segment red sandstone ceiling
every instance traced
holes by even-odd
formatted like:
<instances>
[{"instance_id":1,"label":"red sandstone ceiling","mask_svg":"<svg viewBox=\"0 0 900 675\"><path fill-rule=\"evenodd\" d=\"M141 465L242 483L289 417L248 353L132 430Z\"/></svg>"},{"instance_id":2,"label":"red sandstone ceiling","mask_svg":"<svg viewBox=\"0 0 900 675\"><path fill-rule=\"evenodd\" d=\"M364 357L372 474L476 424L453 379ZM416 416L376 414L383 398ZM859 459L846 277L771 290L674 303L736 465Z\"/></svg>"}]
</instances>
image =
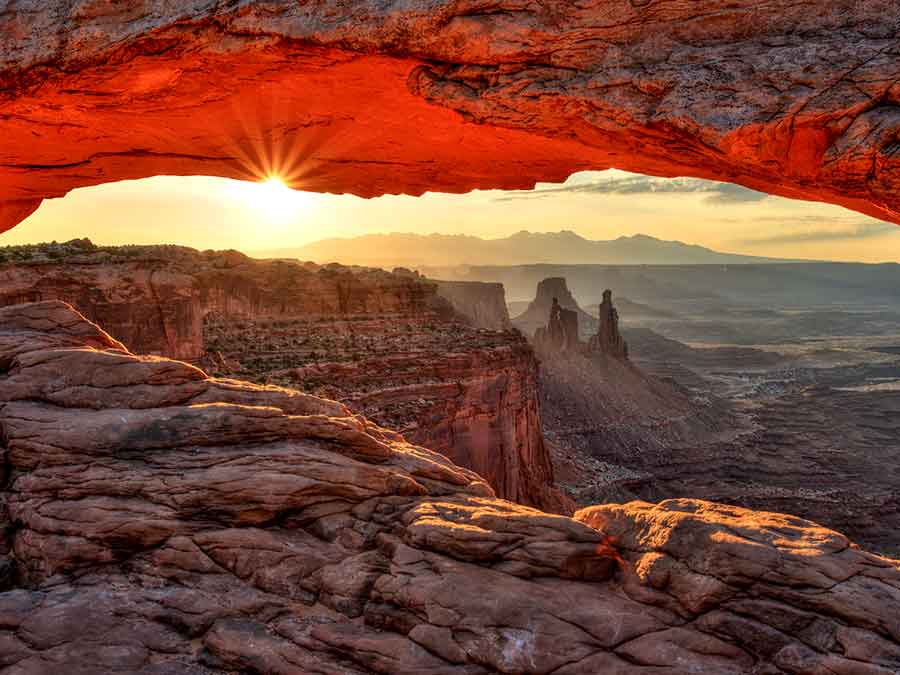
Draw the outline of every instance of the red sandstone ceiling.
<instances>
[{"instance_id":1,"label":"red sandstone ceiling","mask_svg":"<svg viewBox=\"0 0 900 675\"><path fill-rule=\"evenodd\" d=\"M893 0L553 0L363 0L291 2L168 0L0 0L0 232L20 222L46 198L59 197L77 187L157 175L211 175L255 180L277 172L297 188L372 196L387 193L530 187L537 181L558 181L579 170L613 167L662 176L685 175L731 181L774 194L835 203L900 223L900 4Z\"/></svg>"}]
</instances>

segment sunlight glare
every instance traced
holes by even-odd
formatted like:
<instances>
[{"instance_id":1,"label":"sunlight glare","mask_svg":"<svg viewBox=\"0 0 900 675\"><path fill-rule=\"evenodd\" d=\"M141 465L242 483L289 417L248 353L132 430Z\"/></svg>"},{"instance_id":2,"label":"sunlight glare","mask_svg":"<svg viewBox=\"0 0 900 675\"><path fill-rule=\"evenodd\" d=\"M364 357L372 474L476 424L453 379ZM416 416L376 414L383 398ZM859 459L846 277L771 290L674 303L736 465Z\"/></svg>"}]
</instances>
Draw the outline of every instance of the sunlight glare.
<instances>
[{"instance_id":1,"label":"sunlight glare","mask_svg":"<svg viewBox=\"0 0 900 675\"><path fill-rule=\"evenodd\" d=\"M262 215L271 224L287 224L294 221L300 214L311 206L313 198L312 194L291 189L278 175L273 175L260 182L236 182L232 195L238 196L246 206Z\"/></svg>"}]
</instances>

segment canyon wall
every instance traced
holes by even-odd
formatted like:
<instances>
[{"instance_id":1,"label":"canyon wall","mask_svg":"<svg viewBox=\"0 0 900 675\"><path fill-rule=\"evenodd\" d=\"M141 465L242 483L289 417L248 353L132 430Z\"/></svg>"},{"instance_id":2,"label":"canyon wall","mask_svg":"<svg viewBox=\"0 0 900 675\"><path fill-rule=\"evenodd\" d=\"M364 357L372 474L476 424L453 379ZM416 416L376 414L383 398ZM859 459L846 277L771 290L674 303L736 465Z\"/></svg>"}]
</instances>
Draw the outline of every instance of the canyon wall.
<instances>
[{"instance_id":1,"label":"canyon wall","mask_svg":"<svg viewBox=\"0 0 900 675\"><path fill-rule=\"evenodd\" d=\"M457 312L470 319L474 326L492 330L505 330L512 326L509 316L503 285L498 283L454 281L439 281L435 281L438 295L448 301Z\"/></svg>"},{"instance_id":2,"label":"canyon wall","mask_svg":"<svg viewBox=\"0 0 900 675\"><path fill-rule=\"evenodd\" d=\"M798 518L690 500L598 506L578 512L575 519L547 514L497 499L480 477L330 401L284 389L211 378L186 363L135 355L63 303L48 302L0 308L0 573L0 661L7 673L236 673L359 675L370 673L522 674L652 673L888 675L900 669L900 562L863 552L840 534Z\"/></svg>"},{"instance_id":3,"label":"canyon wall","mask_svg":"<svg viewBox=\"0 0 900 675\"><path fill-rule=\"evenodd\" d=\"M91 319L102 321L115 336L138 351L196 361L205 353L202 330L205 315L215 313L235 318L302 316L311 318L376 314L414 314L427 311L433 305L448 315L451 311L436 300L435 290L415 277L396 276L380 270L306 264L284 261L258 261L235 251L205 252L174 246L95 247L85 239L64 243L0 250L0 305L47 300L66 300Z\"/></svg>"},{"instance_id":4,"label":"canyon wall","mask_svg":"<svg viewBox=\"0 0 900 675\"><path fill-rule=\"evenodd\" d=\"M553 472L541 432L536 360L526 342L514 331L482 331L461 320L446 301L437 295L436 285L413 273L393 274L375 269L251 259L237 252L201 252L179 247L96 247L84 240L62 244L0 249L0 306L55 299L69 302L88 317L103 322L119 340L145 352L193 361L216 375L291 385L344 403L384 425L401 430L413 441L437 450L486 477L499 496L550 511L571 513L573 505L553 489ZM484 290L490 306L498 296L497 287L473 283L474 293L465 292L470 308L477 306Z\"/></svg>"},{"instance_id":5,"label":"canyon wall","mask_svg":"<svg viewBox=\"0 0 900 675\"><path fill-rule=\"evenodd\" d=\"M473 339L471 344L448 351L444 344L425 352L398 353L346 363L335 357L327 362L276 374L279 382L297 386L309 381L328 383L311 391L329 395L381 425L401 432L406 439L444 454L457 464L475 470L505 499L559 513L572 513L574 504L553 489L554 474L541 429L537 361L526 341L513 332L480 345Z\"/></svg>"},{"instance_id":6,"label":"canyon wall","mask_svg":"<svg viewBox=\"0 0 900 675\"><path fill-rule=\"evenodd\" d=\"M444 319L430 311L410 315L368 316L311 320L300 317L278 320L264 319L235 321L211 314L204 327L205 342L216 358L205 365L212 374L286 386L341 402L379 424L400 431L407 439L438 451L483 476L501 497L555 512L571 513L573 505L553 489L553 472L541 430L536 356L518 331L491 331L475 328L465 321Z\"/></svg>"}]
</instances>

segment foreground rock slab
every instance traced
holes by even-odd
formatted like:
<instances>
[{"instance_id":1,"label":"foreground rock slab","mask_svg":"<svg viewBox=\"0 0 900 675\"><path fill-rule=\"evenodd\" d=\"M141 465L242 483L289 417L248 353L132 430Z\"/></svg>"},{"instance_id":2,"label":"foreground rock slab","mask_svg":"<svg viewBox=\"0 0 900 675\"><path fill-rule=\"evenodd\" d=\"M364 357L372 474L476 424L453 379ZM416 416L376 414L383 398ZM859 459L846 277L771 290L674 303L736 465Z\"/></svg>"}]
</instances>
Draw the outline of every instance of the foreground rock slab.
<instances>
[{"instance_id":1,"label":"foreground rock slab","mask_svg":"<svg viewBox=\"0 0 900 675\"><path fill-rule=\"evenodd\" d=\"M0 230L16 225L44 200L83 186L154 175L215 175L252 180L278 172L298 188L373 196L384 193L532 187L535 181L559 181L577 170L613 167L663 176L686 175L730 181L779 195L837 203L886 220L900 222L900 86L900 4L884 0L663 1L525 0L385 2L378 0L214 3L206 0L101 2L1 0L0 9L0 116L4 120L0 153Z\"/></svg>"},{"instance_id":2,"label":"foreground rock slab","mask_svg":"<svg viewBox=\"0 0 900 675\"><path fill-rule=\"evenodd\" d=\"M510 328L501 284L436 283L410 272L250 258L236 251L201 251L177 246L99 247L84 239L67 242L0 249L0 307L28 301L64 300L138 352L187 360L220 377L287 386L340 402L378 424L401 432L411 442L436 450L485 478L498 496L543 510L570 515L575 506L553 489L553 470L541 431L537 381L538 363L524 339Z\"/></svg>"},{"instance_id":3,"label":"foreground rock slab","mask_svg":"<svg viewBox=\"0 0 900 675\"><path fill-rule=\"evenodd\" d=\"M591 507L570 520L499 500L478 476L326 400L283 389L210 378L192 366L168 359L136 356L62 302L47 302L0 309L0 434L5 472L0 605L0 662L9 673L591 673L895 673L900 666L900 563L860 551L841 535L807 521L690 500Z\"/></svg>"}]
</instances>

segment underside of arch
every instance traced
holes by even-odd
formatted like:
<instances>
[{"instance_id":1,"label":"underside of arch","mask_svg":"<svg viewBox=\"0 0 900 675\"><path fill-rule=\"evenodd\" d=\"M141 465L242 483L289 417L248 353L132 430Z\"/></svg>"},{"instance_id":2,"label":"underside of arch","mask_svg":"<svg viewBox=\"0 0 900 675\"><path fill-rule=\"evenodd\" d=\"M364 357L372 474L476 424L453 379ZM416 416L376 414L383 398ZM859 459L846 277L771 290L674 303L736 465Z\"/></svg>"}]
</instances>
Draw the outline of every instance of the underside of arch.
<instances>
[{"instance_id":1,"label":"underside of arch","mask_svg":"<svg viewBox=\"0 0 900 675\"><path fill-rule=\"evenodd\" d=\"M254 180L277 173L298 189L362 195L530 187L537 181L560 181L577 170L615 168L661 176L684 175L729 181L777 195L835 203L886 220L900 223L900 5L892 0L817 0L813 2L731 0L622 2L607 0L474 0L261 2L52 0L48 3L0 0L0 232L20 222L42 203L78 187L155 175L211 175Z\"/></svg>"}]
</instances>

